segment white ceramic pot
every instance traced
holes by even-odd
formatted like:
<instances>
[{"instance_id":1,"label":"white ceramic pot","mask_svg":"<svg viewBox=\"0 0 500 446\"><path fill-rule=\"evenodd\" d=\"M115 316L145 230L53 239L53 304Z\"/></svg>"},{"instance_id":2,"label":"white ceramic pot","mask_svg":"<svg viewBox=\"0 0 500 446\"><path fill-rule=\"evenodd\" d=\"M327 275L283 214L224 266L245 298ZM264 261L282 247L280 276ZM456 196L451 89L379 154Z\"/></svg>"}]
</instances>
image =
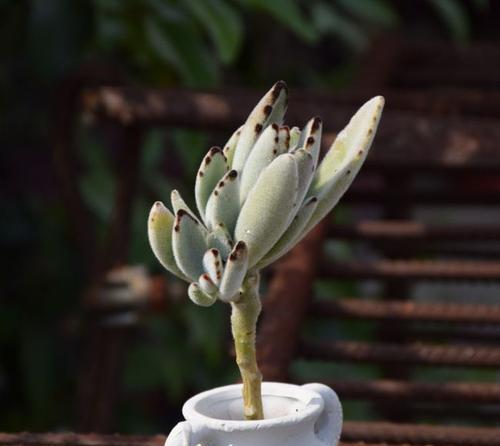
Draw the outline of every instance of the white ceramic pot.
<instances>
[{"instance_id":1,"label":"white ceramic pot","mask_svg":"<svg viewBox=\"0 0 500 446\"><path fill-rule=\"evenodd\" d=\"M187 401L183 407L183 414L186 420L175 427L167 438L165 446L324 446L336 446L340 436L342 424L342 408L337 396L329 387L319 384L309 384L302 386L280 383L265 382L262 386L262 390L265 420L250 421L244 420L240 384L221 387L198 394Z\"/></svg>"}]
</instances>

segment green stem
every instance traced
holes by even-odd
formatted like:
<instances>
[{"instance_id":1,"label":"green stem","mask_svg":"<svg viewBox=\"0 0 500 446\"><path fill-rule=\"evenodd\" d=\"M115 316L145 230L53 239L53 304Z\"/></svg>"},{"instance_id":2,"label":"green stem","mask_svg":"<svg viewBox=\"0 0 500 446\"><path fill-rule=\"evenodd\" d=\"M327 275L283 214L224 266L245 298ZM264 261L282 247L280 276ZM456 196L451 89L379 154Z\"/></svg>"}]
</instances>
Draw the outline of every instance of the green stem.
<instances>
[{"instance_id":1,"label":"green stem","mask_svg":"<svg viewBox=\"0 0 500 446\"><path fill-rule=\"evenodd\" d=\"M232 308L231 322L237 362L243 382L243 391L244 413L245 419L250 420L264 419L263 411L261 391L262 376L257 364L256 355L256 325L261 309L261 303L258 291L259 283L259 272L250 275L246 278L241 289L241 295L239 300L231 304Z\"/></svg>"}]
</instances>

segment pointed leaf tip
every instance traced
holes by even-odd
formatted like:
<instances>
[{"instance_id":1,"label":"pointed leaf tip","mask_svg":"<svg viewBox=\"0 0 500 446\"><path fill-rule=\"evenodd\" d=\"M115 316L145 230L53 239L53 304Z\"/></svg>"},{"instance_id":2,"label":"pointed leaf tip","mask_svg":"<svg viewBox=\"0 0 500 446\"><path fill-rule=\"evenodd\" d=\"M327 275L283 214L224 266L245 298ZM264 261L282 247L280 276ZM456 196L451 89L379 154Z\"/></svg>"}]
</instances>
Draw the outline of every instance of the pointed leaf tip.
<instances>
[{"instance_id":1,"label":"pointed leaf tip","mask_svg":"<svg viewBox=\"0 0 500 446\"><path fill-rule=\"evenodd\" d=\"M156 257L163 267L183 280L189 280L186 276L179 268L176 263L173 252L172 241L172 229L174 225L174 216L159 200L152 205L148 219L148 237L150 245Z\"/></svg>"},{"instance_id":2,"label":"pointed leaf tip","mask_svg":"<svg viewBox=\"0 0 500 446\"><path fill-rule=\"evenodd\" d=\"M249 115L242 129L234 154L232 167L238 171L242 170L255 142L263 130L270 124L274 123L281 124L286 110L288 100L286 84L283 82L277 82L261 99Z\"/></svg>"},{"instance_id":3,"label":"pointed leaf tip","mask_svg":"<svg viewBox=\"0 0 500 446\"><path fill-rule=\"evenodd\" d=\"M326 155L318 167L309 191L309 196L318 196L318 205L309 222L304 232L306 232L321 220L338 202L356 176L364 161L370 148L379 123L385 101L382 96L376 96L365 103L353 116L345 128L340 132Z\"/></svg>"},{"instance_id":4,"label":"pointed leaf tip","mask_svg":"<svg viewBox=\"0 0 500 446\"><path fill-rule=\"evenodd\" d=\"M202 161L197 174L195 184L195 197L197 208L202 219L206 222L206 208L209 198L217 184L227 171L228 167L226 158L222 151L219 147L212 147Z\"/></svg>"},{"instance_id":5,"label":"pointed leaf tip","mask_svg":"<svg viewBox=\"0 0 500 446\"><path fill-rule=\"evenodd\" d=\"M226 302L234 301L238 299L238 292L242 285L248 269L248 249L246 243L239 241L235 246L229 255L220 286L220 299Z\"/></svg>"}]
</instances>

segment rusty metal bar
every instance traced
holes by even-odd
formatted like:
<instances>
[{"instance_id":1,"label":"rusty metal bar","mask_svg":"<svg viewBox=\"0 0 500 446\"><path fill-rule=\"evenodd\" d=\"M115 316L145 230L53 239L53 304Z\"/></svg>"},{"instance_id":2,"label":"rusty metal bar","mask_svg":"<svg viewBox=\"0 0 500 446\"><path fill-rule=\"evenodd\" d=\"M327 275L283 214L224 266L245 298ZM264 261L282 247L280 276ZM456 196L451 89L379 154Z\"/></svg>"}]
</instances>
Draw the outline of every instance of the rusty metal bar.
<instances>
[{"instance_id":1,"label":"rusty metal bar","mask_svg":"<svg viewBox=\"0 0 500 446\"><path fill-rule=\"evenodd\" d=\"M464 403L477 404L500 404L500 384L492 383L458 382L431 383L423 382L414 382L391 380L381 380L365 381L351 380L319 379L319 381L331 387L339 394L340 398L346 399L412 402Z\"/></svg>"},{"instance_id":2,"label":"rusty metal bar","mask_svg":"<svg viewBox=\"0 0 500 446\"><path fill-rule=\"evenodd\" d=\"M349 318L369 320L394 320L455 323L464 324L500 324L500 305L474 304L448 303L429 303L401 300L390 300L378 301L354 298L314 301L310 307L311 314L317 317Z\"/></svg>"},{"instance_id":3,"label":"rusty metal bar","mask_svg":"<svg viewBox=\"0 0 500 446\"><path fill-rule=\"evenodd\" d=\"M381 422L364 422L346 421L344 424L342 438L345 441L386 442L392 444L408 443L414 445L420 445L424 444L428 445L439 446L457 445L464 446L500 446L500 429L490 428L462 427L452 427L406 424L400 424Z\"/></svg>"},{"instance_id":4,"label":"rusty metal bar","mask_svg":"<svg viewBox=\"0 0 500 446\"><path fill-rule=\"evenodd\" d=\"M496 325L495 326L478 324L472 325L464 325L460 324L450 325L444 323L436 324L417 324L409 323L401 319L398 323L394 322L390 324L382 324L386 329L388 342L394 342L399 344L416 343L423 343L440 344L497 346L500 344L500 326Z\"/></svg>"},{"instance_id":5,"label":"rusty metal bar","mask_svg":"<svg viewBox=\"0 0 500 446\"><path fill-rule=\"evenodd\" d=\"M500 368L500 348L468 345L454 345L442 346L413 343L405 345L388 343L373 343L353 341L321 341L303 340L299 349L299 356L313 360L336 360L388 364L408 364L434 366L457 366L483 368Z\"/></svg>"},{"instance_id":6,"label":"rusty metal bar","mask_svg":"<svg viewBox=\"0 0 500 446\"><path fill-rule=\"evenodd\" d=\"M324 264L321 271L322 277L328 277L334 279L367 279L388 280L392 279L413 280L478 281L500 281L500 261L492 261L420 260L390 260L382 259L369 262L357 261L346 263Z\"/></svg>"},{"instance_id":7,"label":"rusty metal bar","mask_svg":"<svg viewBox=\"0 0 500 446\"><path fill-rule=\"evenodd\" d=\"M23 432L14 434L8 433L0 433L0 445L5 446L163 446L165 439L165 435L147 436L141 436L107 435L91 433L89 434L82 434L69 432L65 433L37 433Z\"/></svg>"},{"instance_id":8,"label":"rusty metal bar","mask_svg":"<svg viewBox=\"0 0 500 446\"><path fill-rule=\"evenodd\" d=\"M402 202L412 206L416 205L449 206L477 206L481 205L496 206L500 206L500 193L498 190L490 189L478 191L472 188L466 189L455 189L424 191L409 190L403 193L398 190L381 187L373 187L373 185L363 185L358 179L345 195L343 199L343 203L347 203L369 205L373 204L380 205L389 203L396 206ZM404 169L403 165L398 166L397 162L392 163L378 162L375 157L370 164L375 169L388 170L392 171L400 168ZM366 168L360 179L370 170Z\"/></svg>"},{"instance_id":9,"label":"rusty metal bar","mask_svg":"<svg viewBox=\"0 0 500 446\"><path fill-rule=\"evenodd\" d=\"M342 439L338 446L472 446L500 446L500 429L488 428L458 427L400 424L377 422L363 422L345 421L343 430ZM165 435L143 436L86 434L66 433L46 433L42 434L23 432L25 433L0 433L0 445L5 446L162 446L165 441Z\"/></svg>"},{"instance_id":10,"label":"rusty metal bar","mask_svg":"<svg viewBox=\"0 0 500 446\"><path fill-rule=\"evenodd\" d=\"M329 226L328 236L338 238L353 240L361 239L364 240L387 240L391 241L396 240L399 242L403 240L434 241L458 241L496 240L500 240L500 229L498 225L461 225L435 226L416 221L412 221L365 220L359 222L347 225L336 224Z\"/></svg>"},{"instance_id":11,"label":"rusty metal bar","mask_svg":"<svg viewBox=\"0 0 500 446\"><path fill-rule=\"evenodd\" d=\"M87 434L67 433L25 433L0 433L0 445L3 446L163 446L166 438L164 435L146 436L116 435ZM353 441L341 441L338 446L424 446L423 444L410 443L406 441L402 443L387 442L383 441L372 442L360 441L357 440ZM470 443L454 443L448 442L445 446L468 446ZM481 443L476 446L497 446L498 443ZM444 443L435 443L431 444L427 442L425 446L441 446Z\"/></svg>"},{"instance_id":12,"label":"rusty metal bar","mask_svg":"<svg viewBox=\"0 0 500 446\"><path fill-rule=\"evenodd\" d=\"M394 110L387 110L377 136L377 143L366 166L391 167L417 169L445 166L451 170L465 168L468 172L475 169L494 172L500 170L500 160L497 143L500 139L500 130L495 119L464 119L454 116L445 116L438 118ZM87 91L83 98L83 111L96 119L110 119L125 125L164 125L227 131L241 124L255 102L257 95L228 90L216 92L201 92L103 87ZM323 101L296 99L292 96L289 109L288 122L301 124L311 116L319 114L327 124L326 130L338 131L343 127L360 103L339 106L334 100ZM324 141L325 145L330 144L334 134L327 134Z\"/></svg>"},{"instance_id":13,"label":"rusty metal bar","mask_svg":"<svg viewBox=\"0 0 500 446\"><path fill-rule=\"evenodd\" d=\"M68 433L25 433L0 433L0 445L5 446L163 446L166 439L165 435L145 436L119 435L86 434ZM340 442L338 446L390 446L385 443L370 444L365 442L360 442L350 443ZM405 445L391 445L394 446L407 446Z\"/></svg>"}]
</instances>

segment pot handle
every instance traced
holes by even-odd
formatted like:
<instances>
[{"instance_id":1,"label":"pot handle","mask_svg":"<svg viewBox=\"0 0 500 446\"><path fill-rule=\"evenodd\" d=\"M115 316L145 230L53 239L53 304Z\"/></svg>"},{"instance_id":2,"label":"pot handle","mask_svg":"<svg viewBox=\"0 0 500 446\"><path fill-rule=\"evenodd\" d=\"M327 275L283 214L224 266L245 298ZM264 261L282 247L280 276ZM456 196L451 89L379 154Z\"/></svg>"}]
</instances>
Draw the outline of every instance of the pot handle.
<instances>
[{"instance_id":1,"label":"pot handle","mask_svg":"<svg viewBox=\"0 0 500 446\"><path fill-rule=\"evenodd\" d=\"M188 421L184 421L177 424L170 433L167 438L164 446L193 446L201 444L198 440L199 435L195 435L193 431L192 427Z\"/></svg>"},{"instance_id":2,"label":"pot handle","mask_svg":"<svg viewBox=\"0 0 500 446\"><path fill-rule=\"evenodd\" d=\"M342 407L337 395L332 389L325 385L317 383L313 383L302 386L319 394L322 398L324 402L324 407L323 411L317 420L314 427L314 431L318 439L326 446L336 446L340 438L343 418Z\"/></svg>"}]
</instances>

